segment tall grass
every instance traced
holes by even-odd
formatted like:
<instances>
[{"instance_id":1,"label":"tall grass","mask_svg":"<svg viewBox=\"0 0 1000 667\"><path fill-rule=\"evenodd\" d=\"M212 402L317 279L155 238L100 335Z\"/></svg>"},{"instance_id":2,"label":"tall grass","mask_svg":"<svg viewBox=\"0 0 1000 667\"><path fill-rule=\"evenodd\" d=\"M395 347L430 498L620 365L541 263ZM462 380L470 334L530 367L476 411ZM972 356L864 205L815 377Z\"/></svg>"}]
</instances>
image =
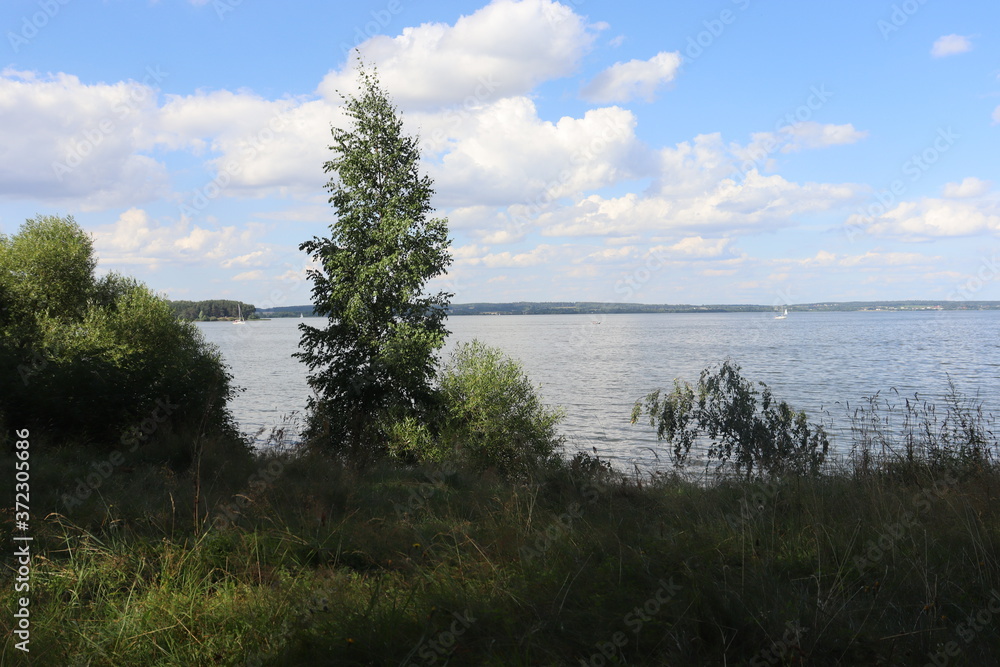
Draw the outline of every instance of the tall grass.
<instances>
[{"instance_id":1,"label":"tall grass","mask_svg":"<svg viewBox=\"0 0 1000 667\"><path fill-rule=\"evenodd\" d=\"M152 467L117 472L83 506L60 512L59 494L79 462L66 451L39 455L36 507L52 510L35 524L31 665L449 665L928 664L943 650L949 664L995 665L1000 642L1000 535L995 496L1000 485L992 418L962 401L938 409L921 402L891 408L877 397L856 414L854 455L826 474L694 482L677 473L626 476L586 455L512 479L459 467L382 464L359 470L307 449L273 453L217 471L208 441L197 493L193 474ZM12 648L9 614L0 617L5 634L0 663L23 664L23 656ZM3 586L4 608L14 607L12 587ZM203 528L193 521L196 492Z\"/></svg>"}]
</instances>

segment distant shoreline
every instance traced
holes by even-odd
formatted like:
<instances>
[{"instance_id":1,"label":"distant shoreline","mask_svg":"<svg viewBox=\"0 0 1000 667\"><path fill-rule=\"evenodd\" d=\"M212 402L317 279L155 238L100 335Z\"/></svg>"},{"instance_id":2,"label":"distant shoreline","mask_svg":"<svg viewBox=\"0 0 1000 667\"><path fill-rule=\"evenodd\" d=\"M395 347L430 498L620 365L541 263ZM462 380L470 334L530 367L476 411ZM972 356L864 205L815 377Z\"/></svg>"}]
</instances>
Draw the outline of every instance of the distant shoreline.
<instances>
[{"instance_id":1,"label":"distant shoreline","mask_svg":"<svg viewBox=\"0 0 1000 667\"><path fill-rule=\"evenodd\" d=\"M765 305L755 304L714 304L702 305L680 304L654 304L599 302L516 302L498 303L486 302L449 305L448 316L483 315L620 314L671 313L776 312L787 307L789 313L804 312L905 312L983 310L1000 310L1000 301L956 301L903 300L891 301L818 302L814 303ZM279 309L257 311L258 316L272 318L299 317L300 313L307 317L315 317L311 305L283 307Z\"/></svg>"}]
</instances>

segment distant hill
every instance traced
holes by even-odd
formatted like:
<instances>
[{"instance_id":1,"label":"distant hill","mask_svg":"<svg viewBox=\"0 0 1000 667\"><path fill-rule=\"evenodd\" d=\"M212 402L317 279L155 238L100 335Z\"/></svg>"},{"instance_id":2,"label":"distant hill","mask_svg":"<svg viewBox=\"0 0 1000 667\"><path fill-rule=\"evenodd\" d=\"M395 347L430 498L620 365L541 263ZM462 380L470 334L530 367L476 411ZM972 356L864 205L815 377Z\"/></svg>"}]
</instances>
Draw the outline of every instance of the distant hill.
<instances>
[{"instance_id":1,"label":"distant hill","mask_svg":"<svg viewBox=\"0 0 1000 667\"><path fill-rule=\"evenodd\" d=\"M680 304L651 304L604 302L510 302L506 303L482 303L450 304L449 316L474 315L528 315L563 314L693 313L748 312L771 312L777 310L778 305L740 304L718 304L702 305ZM908 311L931 310L1000 310L1000 301L955 301L905 300L901 301L878 301L824 302L787 305L790 312L850 311ZM312 304L274 308L257 312L260 317L298 317L301 313L308 317L315 316Z\"/></svg>"}]
</instances>

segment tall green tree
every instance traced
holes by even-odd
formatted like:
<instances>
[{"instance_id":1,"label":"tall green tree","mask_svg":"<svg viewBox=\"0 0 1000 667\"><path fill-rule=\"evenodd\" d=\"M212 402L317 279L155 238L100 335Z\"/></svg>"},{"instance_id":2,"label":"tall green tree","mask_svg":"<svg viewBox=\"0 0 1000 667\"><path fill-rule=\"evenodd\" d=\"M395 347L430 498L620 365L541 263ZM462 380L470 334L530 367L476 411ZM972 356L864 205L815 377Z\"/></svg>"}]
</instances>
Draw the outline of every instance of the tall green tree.
<instances>
[{"instance_id":1,"label":"tall green tree","mask_svg":"<svg viewBox=\"0 0 1000 667\"><path fill-rule=\"evenodd\" d=\"M377 73L359 66L359 95L343 96L347 128L332 128L334 157L323 166L332 176L326 186L336 213L329 238L315 238L300 245L320 266L309 272L316 314L329 318L325 329L302 324L301 352L295 355L310 367L309 383L315 394L309 405L309 435L348 455L366 457L384 451L387 421L420 412L432 403L437 356L447 333L444 322L451 293L426 294L427 281L444 273L450 262L447 220L431 217L432 179L419 173L418 139L403 134L401 117L378 81Z\"/></svg>"},{"instance_id":2,"label":"tall green tree","mask_svg":"<svg viewBox=\"0 0 1000 667\"><path fill-rule=\"evenodd\" d=\"M216 348L206 342L194 324L177 321L169 305L144 284L113 272L98 279L94 274L97 262L91 238L71 217L41 216L26 221L15 235L0 235L0 425L24 427L52 442L73 442L104 450L129 449L134 442L148 443L177 434L177 451L163 453L182 463L190 459L193 451L191 432L214 432L236 440L238 433L226 403L235 393L228 370Z\"/></svg>"}]
</instances>

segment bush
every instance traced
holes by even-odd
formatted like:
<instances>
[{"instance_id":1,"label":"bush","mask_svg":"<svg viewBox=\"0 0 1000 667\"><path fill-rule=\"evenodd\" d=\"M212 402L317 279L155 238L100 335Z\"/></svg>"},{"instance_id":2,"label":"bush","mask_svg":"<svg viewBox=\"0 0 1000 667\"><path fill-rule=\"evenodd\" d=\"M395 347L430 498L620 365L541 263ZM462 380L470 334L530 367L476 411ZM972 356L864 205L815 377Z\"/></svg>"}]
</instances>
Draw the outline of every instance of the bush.
<instances>
[{"instance_id":1,"label":"bush","mask_svg":"<svg viewBox=\"0 0 1000 667\"><path fill-rule=\"evenodd\" d=\"M562 411L546 409L519 362L506 357L501 350L475 341L458 346L441 374L440 389L447 414L442 438L463 459L479 469L492 468L505 475L523 474L552 460L563 440L556 432L556 426L563 416Z\"/></svg>"},{"instance_id":2,"label":"bush","mask_svg":"<svg viewBox=\"0 0 1000 667\"><path fill-rule=\"evenodd\" d=\"M177 322L168 304L137 280L112 273L98 280L93 274L96 263L90 238L71 218L41 217L28 221L14 237L0 237L0 294L4 299L0 315L0 415L8 424L30 429L44 440L82 442L100 450L127 449L161 438L178 439L172 434L181 431L190 436L186 446L206 432L237 438L238 434L226 404L235 391L217 349L207 344L194 324ZM181 461L190 458L190 453L172 452L171 457Z\"/></svg>"},{"instance_id":3,"label":"bush","mask_svg":"<svg viewBox=\"0 0 1000 667\"><path fill-rule=\"evenodd\" d=\"M696 392L688 383L675 380L674 390L665 396L658 390L635 402L630 421L634 424L645 411L648 415L650 425L657 426L657 437L673 445L672 457L678 467L686 462L693 444L700 438L708 438L707 461L719 461L720 467L730 462L749 478L756 472L772 475L784 472L817 473L824 460L829 446L823 427L809 423L804 412L795 412L787 403L775 401L768 386L762 382L758 383L762 390L758 392L752 383L741 376L738 365L727 359L716 371L710 368L702 371Z\"/></svg>"},{"instance_id":4,"label":"bush","mask_svg":"<svg viewBox=\"0 0 1000 667\"><path fill-rule=\"evenodd\" d=\"M398 420L390 430L390 452L397 458L415 462L432 462L455 461L479 471L492 470L504 476L523 475L554 460L563 440L555 431L563 412L546 408L519 363L506 357L501 350L474 341L459 345L439 375L439 409L429 428L413 418Z\"/></svg>"}]
</instances>

